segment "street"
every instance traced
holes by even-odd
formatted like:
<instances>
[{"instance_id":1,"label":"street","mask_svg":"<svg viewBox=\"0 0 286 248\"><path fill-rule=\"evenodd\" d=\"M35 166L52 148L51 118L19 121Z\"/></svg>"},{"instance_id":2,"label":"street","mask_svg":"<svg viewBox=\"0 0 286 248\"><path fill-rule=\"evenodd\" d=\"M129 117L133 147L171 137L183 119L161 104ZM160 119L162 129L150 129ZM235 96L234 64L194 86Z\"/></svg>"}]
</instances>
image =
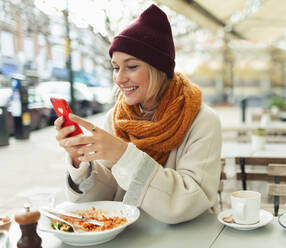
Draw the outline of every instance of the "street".
<instances>
[{"instance_id":1,"label":"street","mask_svg":"<svg viewBox=\"0 0 286 248\"><path fill-rule=\"evenodd\" d=\"M29 196L39 193L51 192L56 194L56 204L66 200L63 187L64 183L63 178L65 169L64 162L64 150L60 147L59 147L55 138L56 131L53 125L49 127L31 132L29 140L17 140L10 136L10 145L6 146L0 147L0 201L0 213L14 214L18 210L23 207ZM101 128L103 122L105 113L101 113L89 117L88 119Z\"/></svg>"}]
</instances>

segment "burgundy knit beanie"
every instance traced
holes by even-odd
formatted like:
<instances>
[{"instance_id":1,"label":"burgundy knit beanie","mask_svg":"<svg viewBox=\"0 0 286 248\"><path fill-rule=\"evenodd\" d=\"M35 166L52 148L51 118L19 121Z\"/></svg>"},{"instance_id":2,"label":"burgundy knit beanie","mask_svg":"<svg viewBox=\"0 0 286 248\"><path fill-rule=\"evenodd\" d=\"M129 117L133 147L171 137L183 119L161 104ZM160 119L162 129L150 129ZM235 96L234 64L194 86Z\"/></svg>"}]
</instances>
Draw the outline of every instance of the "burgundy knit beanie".
<instances>
[{"instance_id":1,"label":"burgundy knit beanie","mask_svg":"<svg viewBox=\"0 0 286 248\"><path fill-rule=\"evenodd\" d=\"M173 77L175 62L175 49L173 41L172 33L170 24L166 15L160 8L153 4L143 12L137 20L125 29L117 36L113 40L109 52L111 58L114 51L121 51L133 56L146 62L161 71L165 72L169 78Z\"/></svg>"}]
</instances>

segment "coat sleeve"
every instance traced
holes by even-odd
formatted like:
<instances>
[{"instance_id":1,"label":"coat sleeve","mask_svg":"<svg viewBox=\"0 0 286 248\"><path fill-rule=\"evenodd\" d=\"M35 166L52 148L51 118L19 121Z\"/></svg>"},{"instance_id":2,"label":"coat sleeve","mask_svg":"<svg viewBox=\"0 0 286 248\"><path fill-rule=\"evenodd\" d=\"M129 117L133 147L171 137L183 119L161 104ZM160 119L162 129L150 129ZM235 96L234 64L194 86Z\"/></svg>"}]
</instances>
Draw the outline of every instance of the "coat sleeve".
<instances>
[{"instance_id":1,"label":"coat sleeve","mask_svg":"<svg viewBox=\"0 0 286 248\"><path fill-rule=\"evenodd\" d=\"M78 168L74 168L71 163L71 159L67 158L66 163L67 167L67 171L65 177L65 189L67 197L70 201L77 202L95 201L104 200L113 200L118 189L118 185L110 170L112 165L110 162L102 160L97 161L93 161L90 163L82 162ZM110 119L112 115L112 110L107 113L103 128L108 132L112 132L112 129Z\"/></svg>"},{"instance_id":2,"label":"coat sleeve","mask_svg":"<svg viewBox=\"0 0 286 248\"><path fill-rule=\"evenodd\" d=\"M125 203L138 206L156 219L163 222L173 224L190 220L196 217L212 207L216 203L220 172L221 134L221 127L219 119L215 113L208 108L204 108L197 116L183 142L183 146L178 149L173 168L164 168L148 155L138 149L134 146L129 149L132 158L126 153L111 170L119 185L127 190L124 199ZM132 163L136 168L133 178L128 184L127 181L125 165Z\"/></svg>"}]
</instances>

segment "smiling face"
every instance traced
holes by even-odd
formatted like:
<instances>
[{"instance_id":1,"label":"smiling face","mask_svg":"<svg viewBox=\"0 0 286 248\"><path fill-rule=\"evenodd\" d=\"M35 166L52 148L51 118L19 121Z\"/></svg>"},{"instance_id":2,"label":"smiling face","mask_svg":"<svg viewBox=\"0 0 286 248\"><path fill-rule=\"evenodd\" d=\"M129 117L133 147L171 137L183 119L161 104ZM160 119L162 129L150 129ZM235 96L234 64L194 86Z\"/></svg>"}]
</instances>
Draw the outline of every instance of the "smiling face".
<instances>
[{"instance_id":1,"label":"smiling face","mask_svg":"<svg viewBox=\"0 0 286 248\"><path fill-rule=\"evenodd\" d=\"M117 51L113 53L111 62L113 67L113 78L114 82L118 85L125 97L125 100L128 105L132 105L141 104L142 108L147 109L153 107L151 102L146 103L146 99L148 99L148 90L150 82L149 65L143 61L138 59L135 57L125 53Z\"/></svg>"}]
</instances>

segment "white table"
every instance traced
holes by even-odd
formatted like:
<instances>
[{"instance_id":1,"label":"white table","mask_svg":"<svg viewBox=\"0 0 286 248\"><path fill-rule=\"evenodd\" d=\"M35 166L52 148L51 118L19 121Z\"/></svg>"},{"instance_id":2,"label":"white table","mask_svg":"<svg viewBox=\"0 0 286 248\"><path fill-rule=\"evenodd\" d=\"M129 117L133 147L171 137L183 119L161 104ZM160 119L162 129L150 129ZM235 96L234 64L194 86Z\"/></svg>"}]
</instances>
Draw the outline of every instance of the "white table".
<instances>
[{"instance_id":1,"label":"white table","mask_svg":"<svg viewBox=\"0 0 286 248\"><path fill-rule=\"evenodd\" d=\"M258 122L248 122L244 123L232 123L227 125L223 124L222 125L222 130L226 132L234 131L239 132L248 131L252 131L258 128L260 128L262 127L260 123ZM272 121L266 126L262 128L264 128L269 132L275 132L282 133L286 133L286 122L278 121Z\"/></svg>"},{"instance_id":2,"label":"white table","mask_svg":"<svg viewBox=\"0 0 286 248\"><path fill-rule=\"evenodd\" d=\"M223 139L226 141L236 140L237 141L250 141L253 131L259 128L263 128L265 129L267 134L266 139L267 141L272 142L280 143L284 143L286 142L286 138L284 134L286 133L286 122L277 121L275 122L271 122L266 126L262 127L259 123L244 123L222 124Z\"/></svg>"},{"instance_id":3,"label":"white table","mask_svg":"<svg viewBox=\"0 0 286 248\"><path fill-rule=\"evenodd\" d=\"M272 222L265 226L254 230L246 231L239 231L223 225L217 220L217 216L207 213L189 222L176 225L169 225L158 222L143 212L142 215L138 221L118 235L115 239L104 244L95 246L88 246L91 248L144 248L162 248L181 248L191 247L208 248L239 248L243 247L266 248L284 248L286 243L286 230L279 225L277 218L274 218ZM45 233L40 233L42 240L42 248L66 248L73 247L63 243L52 235ZM10 230L10 240L8 248L15 248L20 234L18 226L15 223ZM0 247L2 248L1 237L0 235Z\"/></svg>"},{"instance_id":4,"label":"white table","mask_svg":"<svg viewBox=\"0 0 286 248\"><path fill-rule=\"evenodd\" d=\"M275 158L279 157L282 158L286 158L286 143L274 143L266 144L265 149L261 150L253 150L250 143L240 142L223 142L222 149L221 157L224 158L246 157L268 157Z\"/></svg>"},{"instance_id":5,"label":"white table","mask_svg":"<svg viewBox=\"0 0 286 248\"><path fill-rule=\"evenodd\" d=\"M147 248L162 248L160 247L168 248L203 247L210 247L217 237L223 228L222 224L217 221L217 215L206 213L191 221L175 225L170 225L158 222L142 211L141 210L141 215L138 221L126 229L113 240L104 244L95 246L90 246L88 247L107 248ZM45 233L39 233L42 239L42 248L62 248L73 247L63 243L51 234ZM20 231L18 225L14 223L10 231L10 239L8 248L15 248L16 244L20 237ZM0 248L1 246L1 239L0 241Z\"/></svg>"},{"instance_id":6,"label":"white table","mask_svg":"<svg viewBox=\"0 0 286 248\"><path fill-rule=\"evenodd\" d=\"M267 157L276 158L274 157L286 158L286 143L280 143L282 144L276 143L278 144L266 144L266 146L264 150L259 150L253 151L253 152L252 156L259 157Z\"/></svg>"},{"instance_id":7,"label":"white table","mask_svg":"<svg viewBox=\"0 0 286 248\"><path fill-rule=\"evenodd\" d=\"M229 158L242 157L251 156L251 155L253 152L252 148L250 143L234 142L223 142L222 147L221 157L224 158Z\"/></svg>"},{"instance_id":8,"label":"white table","mask_svg":"<svg viewBox=\"0 0 286 248\"><path fill-rule=\"evenodd\" d=\"M281 227L278 222L277 218L274 218L273 222L263 227L254 230L246 231L241 231L233 229L229 227L224 227L223 231L220 234L211 247L214 248L251 248L284 248L286 243L286 230Z\"/></svg>"},{"instance_id":9,"label":"white table","mask_svg":"<svg viewBox=\"0 0 286 248\"><path fill-rule=\"evenodd\" d=\"M246 183L247 179L246 178L245 165L244 158L263 158L272 159L276 161L271 161L271 163L281 163L286 164L286 144L278 143L266 144L265 149L261 150L253 150L250 143L234 142L224 142L222 146L222 150L221 157L227 159L231 158L232 159L239 158L239 162L241 171L242 185L243 189L247 189ZM265 161L267 159L261 159Z\"/></svg>"}]
</instances>

